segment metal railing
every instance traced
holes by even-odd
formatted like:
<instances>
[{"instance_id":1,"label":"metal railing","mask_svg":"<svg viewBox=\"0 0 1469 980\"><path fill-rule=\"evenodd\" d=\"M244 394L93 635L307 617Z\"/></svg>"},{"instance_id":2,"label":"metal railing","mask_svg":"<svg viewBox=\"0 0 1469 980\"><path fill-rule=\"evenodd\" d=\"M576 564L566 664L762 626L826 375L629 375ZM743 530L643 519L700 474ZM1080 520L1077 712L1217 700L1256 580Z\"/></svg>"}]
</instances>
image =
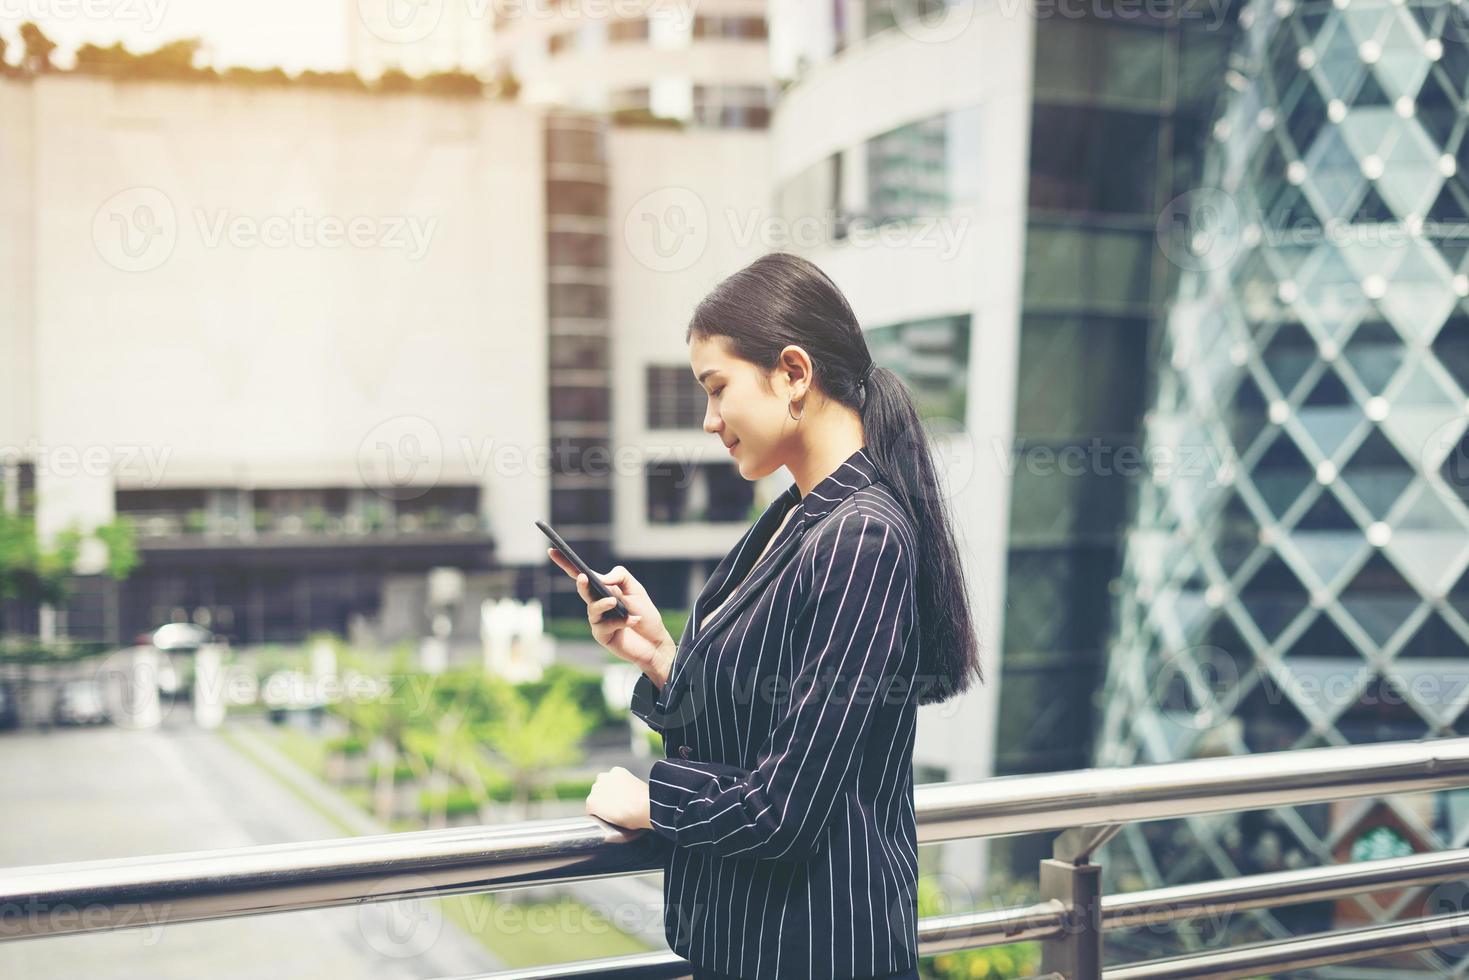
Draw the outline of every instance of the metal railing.
<instances>
[{"instance_id":1,"label":"metal railing","mask_svg":"<svg viewBox=\"0 0 1469 980\"><path fill-rule=\"evenodd\" d=\"M1469 849L1285 871L1105 896L1092 854L1128 822L1469 787L1469 737L1223 757L1138 767L997 778L969 784L929 784L914 790L919 844L1061 830L1040 870L1042 901L1026 907L928 917L919 922L920 955L1033 940L1041 941L1043 975L1071 980L1147 980L1248 977L1469 942L1469 914L1440 915L1103 968L1102 942L1108 931L1456 880L1469 876ZM0 871L0 942L258 914L499 890L660 871L657 841L589 817L19 868ZM688 961L666 951L485 974L498 980L540 977L682 977L690 974Z\"/></svg>"}]
</instances>

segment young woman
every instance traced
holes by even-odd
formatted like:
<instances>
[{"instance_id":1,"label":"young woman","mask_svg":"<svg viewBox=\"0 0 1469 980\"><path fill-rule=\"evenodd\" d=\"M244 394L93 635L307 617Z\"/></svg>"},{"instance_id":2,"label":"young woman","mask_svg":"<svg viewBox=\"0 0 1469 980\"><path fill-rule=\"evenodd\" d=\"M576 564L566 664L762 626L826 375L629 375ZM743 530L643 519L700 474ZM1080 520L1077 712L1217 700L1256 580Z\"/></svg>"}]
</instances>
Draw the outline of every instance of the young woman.
<instances>
[{"instance_id":1,"label":"young woman","mask_svg":"<svg viewBox=\"0 0 1469 980\"><path fill-rule=\"evenodd\" d=\"M704 429L720 439L748 481L785 467L795 478L711 573L676 644L642 585L621 565L603 577L630 610L628 620L599 621L615 599L594 599L586 581L554 548L550 557L577 580L597 642L642 669L631 709L663 735L665 752L645 782L619 766L597 777L586 810L618 826L654 830L665 850L664 929L671 948L692 963L694 977L917 977L917 850L912 763L917 706L947 700L983 679L953 530L913 401L897 375L873 365L859 324L841 292L814 264L788 253L767 254L721 282L696 308L687 334L692 372L708 395Z\"/></svg>"}]
</instances>

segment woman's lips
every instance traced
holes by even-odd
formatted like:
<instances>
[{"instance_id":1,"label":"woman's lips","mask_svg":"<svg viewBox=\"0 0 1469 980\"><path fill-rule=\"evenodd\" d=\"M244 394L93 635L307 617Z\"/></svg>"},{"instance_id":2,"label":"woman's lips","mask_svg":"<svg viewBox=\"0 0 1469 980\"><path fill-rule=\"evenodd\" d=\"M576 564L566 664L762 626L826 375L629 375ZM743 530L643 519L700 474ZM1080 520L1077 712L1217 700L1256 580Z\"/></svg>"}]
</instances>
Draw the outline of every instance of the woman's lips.
<instances>
[{"instance_id":1,"label":"woman's lips","mask_svg":"<svg viewBox=\"0 0 1469 980\"><path fill-rule=\"evenodd\" d=\"M738 438L734 443L730 444L727 448L729 453L733 456L735 448L740 444Z\"/></svg>"}]
</instances>

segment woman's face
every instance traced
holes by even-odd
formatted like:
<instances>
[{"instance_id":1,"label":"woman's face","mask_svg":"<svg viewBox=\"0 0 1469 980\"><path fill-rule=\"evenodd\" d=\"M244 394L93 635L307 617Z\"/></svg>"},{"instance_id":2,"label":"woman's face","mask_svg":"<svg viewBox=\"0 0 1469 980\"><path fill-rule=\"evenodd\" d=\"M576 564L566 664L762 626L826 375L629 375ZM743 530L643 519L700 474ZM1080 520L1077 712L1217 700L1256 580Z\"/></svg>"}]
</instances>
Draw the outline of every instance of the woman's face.
<instances>
[{"instance_id":1,"label":"woman's face","mask_svg":"<svg viewBox=\"0 0 1469 980\"><path fill-rule=\"evenodd\" d=\"M788 416L788 402L781 397L778 382L774 393L766 389L761 370L749 361L740 359L729 352L727 338L715 337L694 339L690 344L690 362L694 375L706 392L706 408L703 430L719 437L734 461L742 477L748 480L758 479L783 466L781 444L790 427L796 425Z\"/></svg>"}]
</instances>

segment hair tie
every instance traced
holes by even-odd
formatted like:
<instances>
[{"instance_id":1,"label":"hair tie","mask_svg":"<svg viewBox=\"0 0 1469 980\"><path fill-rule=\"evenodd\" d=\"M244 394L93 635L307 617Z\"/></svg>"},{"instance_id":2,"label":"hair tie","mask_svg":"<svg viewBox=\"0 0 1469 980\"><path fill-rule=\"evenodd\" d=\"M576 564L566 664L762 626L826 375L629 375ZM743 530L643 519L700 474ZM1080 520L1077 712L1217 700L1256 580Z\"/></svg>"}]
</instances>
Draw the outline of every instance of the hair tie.
<instances>
[{"instance_id":1,"label":"hair tie","mask_svg":"<svg viewBox=\"0 0 1469 980\"><path fill-rule=\"evenodd\" d=\"M865 386L868 377L874 368L876 364L870 359L867 365L860 375L857 385L862 402L865 402L866 390Z\"/></svg>"}]
</instances>

